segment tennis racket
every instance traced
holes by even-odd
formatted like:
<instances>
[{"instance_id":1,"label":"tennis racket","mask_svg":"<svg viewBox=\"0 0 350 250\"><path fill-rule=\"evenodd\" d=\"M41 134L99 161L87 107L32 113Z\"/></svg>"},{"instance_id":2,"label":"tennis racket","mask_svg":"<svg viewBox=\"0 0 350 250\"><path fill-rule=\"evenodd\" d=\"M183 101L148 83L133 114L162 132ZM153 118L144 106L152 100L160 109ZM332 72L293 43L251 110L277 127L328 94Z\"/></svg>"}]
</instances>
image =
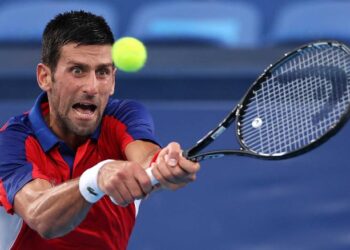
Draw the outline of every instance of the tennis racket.
<instances>
[{"instance_id":1,"label":"tennis racket","mask_svg":"<svg viewBox=\"0 0 350 250\"><path fill-rule=\"evenodd\" d=\"M350 49L343 44L335 41L321 41L305 45L287 54L274 64L268 67L264 72L252 85L241 100L217 126L201 139L191 148L184 152L184 156L190 160L198 162L203 160L232 155L239 155L255 157L266 159L281 159L300 155L314 148L324 142L337 132L345 123L349 117L350 97ZM201 152L222 134L231 124L235 131L236 137L240 145L239 149L218 150L206 152ZM158 183L149 168L147 172L153 184Z\"/></svg>"}]
</instances>

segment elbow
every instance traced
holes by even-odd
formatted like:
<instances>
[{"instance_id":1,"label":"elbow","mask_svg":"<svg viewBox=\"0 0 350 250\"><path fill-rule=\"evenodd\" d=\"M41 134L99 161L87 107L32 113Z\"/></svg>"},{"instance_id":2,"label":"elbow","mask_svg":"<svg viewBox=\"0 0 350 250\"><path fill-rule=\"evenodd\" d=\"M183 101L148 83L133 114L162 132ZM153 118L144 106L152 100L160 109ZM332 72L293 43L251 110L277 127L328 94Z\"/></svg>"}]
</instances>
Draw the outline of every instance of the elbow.
<instances>
[{"instance_id":1,"label":"elbow","mask_svg":"<svg viewBox=\"0 0 350 250\"><path fill-rule=\"evenodd\" d=\"M31 217L33 218L27 218L26 222L29 227L33 230L37 232L42 238L47 240L55 238L55 233L54 235L53 226L47 221L43 221L42 219L35 217Z\"/></svg>"},{"instance_id":2,"label":"elbow","mask_svg":"<svg viewBox=\"0 0 350 250\"><path fill-rule=\"evenodd\" d=\"M48 240L63 236L73 229L64 228L64 229L59 227L55 221L48 220L39 216L40 217L35 217L27 218L26 222L28 226L39 234L43 239Z\"/></svg>"},{"instance_id":3,"label":"elbow","mask_svg":"<svg viewBox=\"0 0 350 250\"><path fill-rule=\"evenodd\" d=\"M43 223L38 224L33 228L32 229L36 231L43 239L48 240L56 238L61 237L68 233L67 231L64 231L56 229L55 227L47 223L43 222Z\"/></svg>"},{"instance_id":4,"label":"elbow","mask_svg":"<svg viewBox=\"0 0 350 250\"><path fill-rule=\"evenodd\" d=\"M62 235L57 234L53 229L45 225L41 225L37 227L37 230L36 230L41 237L42 238L46 240L48 240L56 238L62 236Z\"/></svg>"},{"instance_id":5,"label":"elbow","mask_svg":"<svg viewBox=\"0 0 350 250\"><path fill-rule=\"evenodd\" d=\"M58 236L56 236L51 232L47 230L41 230L39 231L39 230L37 231L38 233L41 237L42 238L46 240L48 240L56 238Z\"/></svg>"},{"instance_id":6,"label":"elbow","mask_svg":"<svg viewBox=\"0 0 350 250\"><path fill-rule=\"evenodd\" d=\"M49 220L42 218L38 217L36 218L30 218L30 219L26 221L29 227L38 233L43 239L48 240L64 236L70 232L75 229L75 225L71 223L72 224L67 224L63 225L59 223L61 221L59 220Z\"/></svg>"}]
</instances>

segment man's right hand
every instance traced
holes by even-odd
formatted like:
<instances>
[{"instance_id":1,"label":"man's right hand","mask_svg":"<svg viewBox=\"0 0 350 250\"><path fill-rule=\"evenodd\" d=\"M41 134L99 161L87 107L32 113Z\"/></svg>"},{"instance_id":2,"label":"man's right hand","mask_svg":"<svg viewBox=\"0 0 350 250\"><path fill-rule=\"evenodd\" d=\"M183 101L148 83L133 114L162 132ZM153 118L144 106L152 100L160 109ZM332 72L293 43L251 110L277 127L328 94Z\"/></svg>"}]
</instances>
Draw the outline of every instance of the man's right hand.
<instances>
[{"instance_id":1,"label":"man's right hand","mask_svg":"<svg viewBox=\"0 0 350 250\"><path fill-rule=\"evenodd\" d=\"M131 203L138 199L143 199L146 195L152 191L152 185L150 180L144 168L139 164L135 162L125 161L120 161L116 160L108 162L100 169L98 177L98 184L100 189L107 195L111 197L116 201L118 205L122 206L126 206Z\"/></svg>"}]
</instances>

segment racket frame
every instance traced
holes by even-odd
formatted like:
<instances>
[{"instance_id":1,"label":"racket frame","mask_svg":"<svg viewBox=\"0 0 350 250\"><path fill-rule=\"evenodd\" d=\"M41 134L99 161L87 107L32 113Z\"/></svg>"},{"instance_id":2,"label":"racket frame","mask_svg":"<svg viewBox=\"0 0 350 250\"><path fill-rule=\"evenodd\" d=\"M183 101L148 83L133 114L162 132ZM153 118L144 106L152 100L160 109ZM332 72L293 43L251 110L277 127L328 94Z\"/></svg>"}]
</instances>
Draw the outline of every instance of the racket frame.
<instances>
[{"instance_id":1,"label":"racket frame","mask_svg":"<svg viewBox=\"0 0 350 250\"><path fill-rule=\"evenodd\" d=\"M339 48L345 51L350 55L350 49L343 44L332 40L327 41L319 41L310 43L302 46L292 51L287 53L275 63L266 68L263 72L248 89L235 107L219 124L219 125L210 131L203 137L191 148L184 152L185 157L193 161L200 161L210 159L220 158L224 156L233 155L247 156L271 160L277 160L290 158L307 152L322 144L336 134L346 123L350 116L350 106L349 104L346 111L337 124L333 126L319 138L305 146L294 151L290 152L274 154L264 154L252 151L244 144L244 140L241 135L240 124L240 119L244 114L243 108L253 94L254 90L259 88L262 81L265 81L280 64L283 64L294 56L298 55L308 48L313 47L328 45ZM241 147L237 150L225 149L221 150L209 151L200 153L203 149L213 142L218 137L230 126L235 122L236 139Z\"/></svg>"}]
</instances>

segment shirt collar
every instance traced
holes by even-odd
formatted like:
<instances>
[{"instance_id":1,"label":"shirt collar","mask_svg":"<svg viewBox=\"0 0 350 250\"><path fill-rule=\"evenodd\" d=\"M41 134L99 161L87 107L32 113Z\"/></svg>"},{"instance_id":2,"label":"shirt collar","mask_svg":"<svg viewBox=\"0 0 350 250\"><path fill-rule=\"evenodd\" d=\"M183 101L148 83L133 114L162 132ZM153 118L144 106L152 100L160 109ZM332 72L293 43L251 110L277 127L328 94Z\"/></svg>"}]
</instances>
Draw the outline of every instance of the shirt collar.
<instances>
[{"instance_id":1,"label":"shirt collar","mask_svg":"<svg viewBox=\"0 0 350 250\"><path fill-rule=\"evenodd\" d=\"M47 95L44 91L37 98L33 107L29 113L29 119L33 127L34 133L42 147L45 152L47 152L60 142L62 142L53 132L46 123L44 119L42 107L43 103L48 103ZM100 134L101 123L90 137L93 141L97 141Z\"/></svg>"}]
</instances>

